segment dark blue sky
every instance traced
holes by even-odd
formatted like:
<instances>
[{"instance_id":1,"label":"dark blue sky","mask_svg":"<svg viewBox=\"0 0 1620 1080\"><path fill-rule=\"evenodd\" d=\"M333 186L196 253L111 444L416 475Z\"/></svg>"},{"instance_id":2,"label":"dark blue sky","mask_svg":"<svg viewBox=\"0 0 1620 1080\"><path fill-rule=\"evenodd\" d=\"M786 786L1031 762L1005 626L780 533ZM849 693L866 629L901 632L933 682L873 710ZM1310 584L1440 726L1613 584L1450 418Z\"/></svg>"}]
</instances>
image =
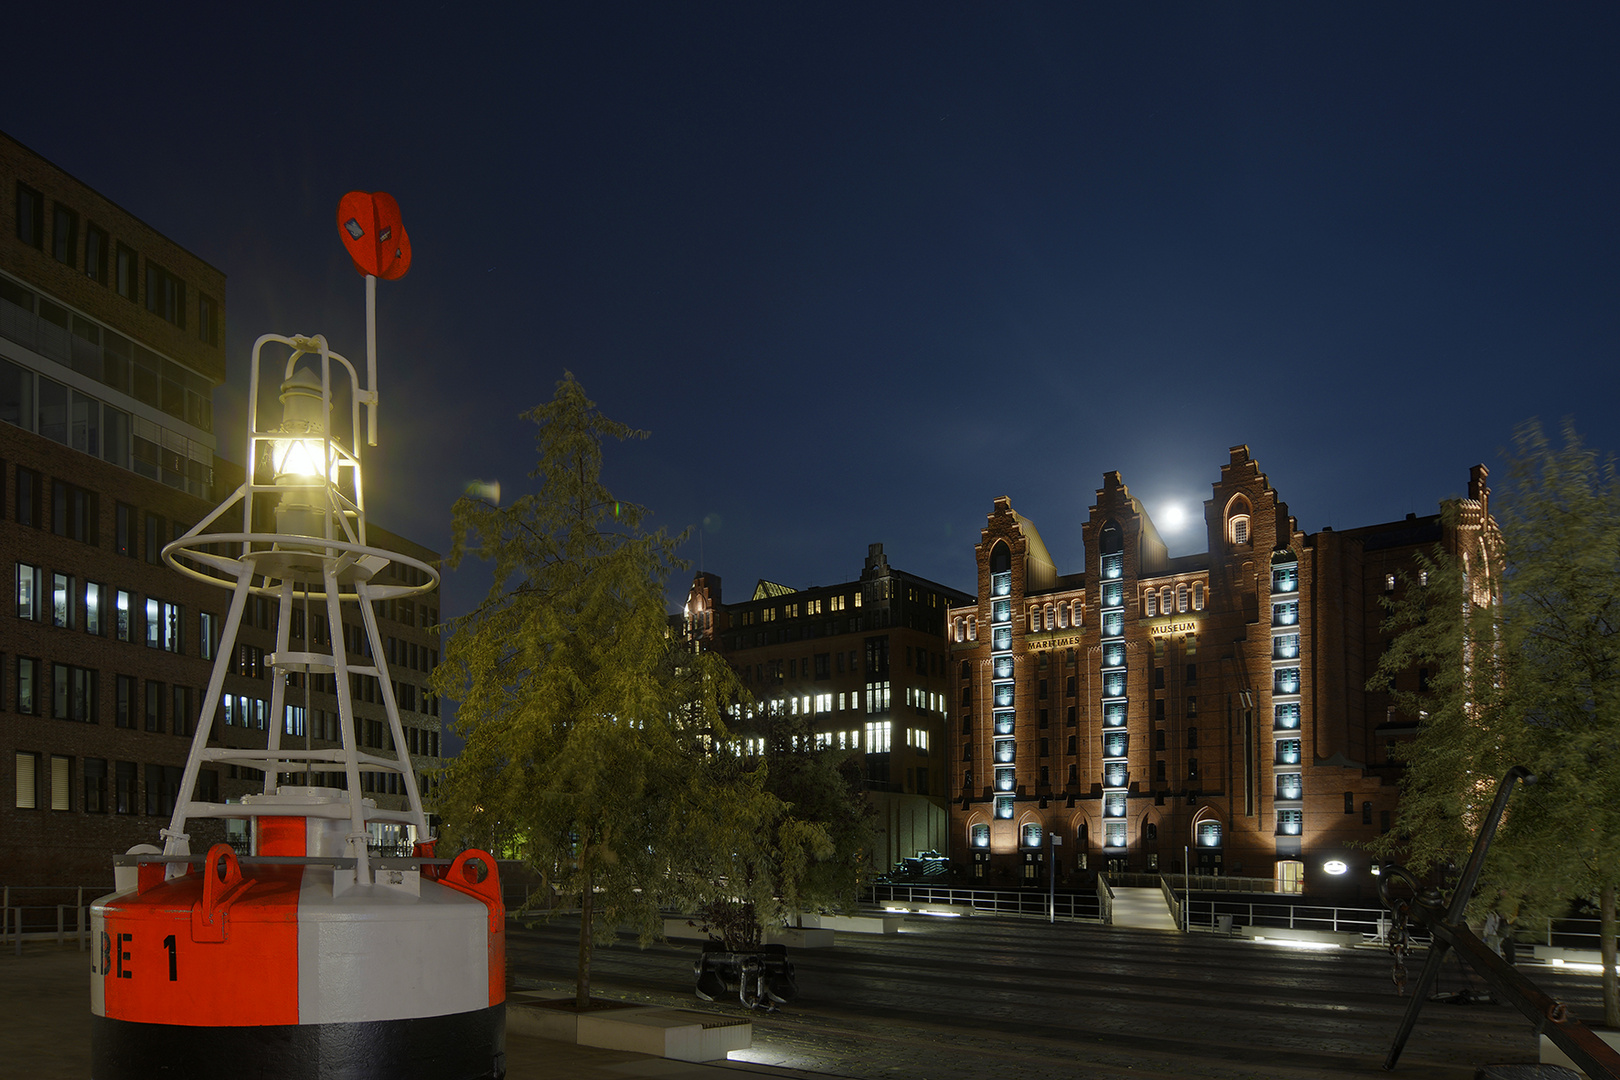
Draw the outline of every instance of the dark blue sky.
<instances>
[{"instance_id":1,"label":"dark blue sky","mask_svg":"<svg viewBox=\"0 0 1620 1080\"><path fill-rule=\"evenodd\" d=\"M741 599L759 576L802 587L855 577L870 541L883 541L894 565L971 590L973 544L996 495L1036 522L1065 572L1081 569L1080 524L1105 471L1117 469L1157 517L1174 500L1198 513L1230 445L1245 441L1307 530L1387 521L1464 491L1469 465L1496 460L1520 420L1573 418L1594 446L1620 449L1615 358L1620 332L1620 10L1611 5L770 3L516 5L496 15L463 5L269 6L257 19L218 7L8 12L4 129L226 272L232 394L241 398L250 344L259 333L323 332L350 357L363 357L362 290L335 235L335 203L347 189L388 190L399 199L416 256L408 278L380 286L382 441L366 472L376 521L441 546L451 501L475 477L519 489L532 462L532 431L516 418L571 368L610 417L653 431L651 441L609 450L609 483L670 528L702 531L701 561ZM1167 535L1177 553L1203 546L1191 531ZM447 593L446 614L463 605L467 582Z\"/></svg>"}]
</instances>

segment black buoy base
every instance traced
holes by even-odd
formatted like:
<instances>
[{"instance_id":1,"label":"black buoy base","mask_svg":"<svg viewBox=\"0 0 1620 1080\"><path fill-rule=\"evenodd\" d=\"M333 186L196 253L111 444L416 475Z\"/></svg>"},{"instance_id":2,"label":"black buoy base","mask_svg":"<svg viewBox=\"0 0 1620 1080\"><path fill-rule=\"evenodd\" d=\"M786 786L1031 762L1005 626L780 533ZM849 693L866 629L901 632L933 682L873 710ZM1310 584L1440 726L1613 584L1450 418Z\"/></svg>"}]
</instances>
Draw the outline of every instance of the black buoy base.
<instances>
[{"instance_id":1,"label":"black buoy base","mask_svg":"<svg viewBox=\"0 0 1620 1080\"><path fill-rule=\"evenodd\" d=\"M503 1080L505 1073L505 1003L486 1009L448 1015L356 1023L214 1027L137 1023L92 1015L92 1080L216 1080L224 1075L242 1080Z\"/></svg>"}]
</instances>

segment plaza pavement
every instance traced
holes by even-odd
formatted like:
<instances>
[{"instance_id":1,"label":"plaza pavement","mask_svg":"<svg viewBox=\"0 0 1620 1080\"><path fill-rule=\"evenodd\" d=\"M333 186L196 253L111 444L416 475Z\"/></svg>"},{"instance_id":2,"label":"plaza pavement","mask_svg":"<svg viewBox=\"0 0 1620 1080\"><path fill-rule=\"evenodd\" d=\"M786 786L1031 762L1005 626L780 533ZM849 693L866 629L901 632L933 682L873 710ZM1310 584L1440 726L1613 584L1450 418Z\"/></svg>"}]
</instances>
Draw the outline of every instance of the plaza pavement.
<instances>
[{"instance_id":1,"label":"plaza pavement","mask_svg":"<svg viewBox=\"0 0 1620 1080\"><path fill-rule=\"evenodd\" d=\"M0 1076L45 1080L88 1080L90 1074L89 954L69 944L26 942L19 958L9 941L0 953L0 1012L7 1020L0 1034ZM803 1075L787 1070L741 1064L693 1064L626 1052L598 1049L509 1033L506 1042L509 1080L636 1080L745 1080L750 1074L784 1080Z\"/></svg>"}]
</instances>

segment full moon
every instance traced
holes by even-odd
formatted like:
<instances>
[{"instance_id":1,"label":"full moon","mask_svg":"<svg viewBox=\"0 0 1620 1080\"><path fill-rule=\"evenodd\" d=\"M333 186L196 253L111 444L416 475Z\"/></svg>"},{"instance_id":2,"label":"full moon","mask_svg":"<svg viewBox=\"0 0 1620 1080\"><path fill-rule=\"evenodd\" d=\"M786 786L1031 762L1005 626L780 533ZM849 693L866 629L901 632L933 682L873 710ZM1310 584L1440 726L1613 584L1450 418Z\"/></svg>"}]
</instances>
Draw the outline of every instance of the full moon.
<instances>
[{"instance_id":1,"label":"full moon","mask_svg":"<svg viewBox=\"0 0 1620 1080\"><path fill-rule=\"evenodd\" d=\"M1161 519L1164 527L1168 530L1177 530L1183 525L1186 519L1186 514L1184 508L1178 504L1172 504L1161 510Z\"/></svg>"}]
</instances>

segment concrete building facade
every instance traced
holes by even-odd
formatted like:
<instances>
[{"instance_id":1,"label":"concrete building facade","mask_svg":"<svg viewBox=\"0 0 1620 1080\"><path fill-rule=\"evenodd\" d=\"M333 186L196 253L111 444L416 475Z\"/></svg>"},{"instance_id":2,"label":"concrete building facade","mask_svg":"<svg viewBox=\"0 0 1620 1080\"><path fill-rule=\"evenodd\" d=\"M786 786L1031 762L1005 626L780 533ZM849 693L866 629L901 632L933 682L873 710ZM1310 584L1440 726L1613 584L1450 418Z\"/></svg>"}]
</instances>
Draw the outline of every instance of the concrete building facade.
<instances>
[{"instance_id":1,"label":"concrete building facade","mask_svg":"<svg viewBox=\"0 0 1620 1080\"><path fill-rule=\"evenodd\" d=\"M0 619L0 862L18 890L108 885L113 854L157 840L178 798L179 777L198 723L218 745L263 747L270 724L283 724L283 745L333 745L338 737L338 703L329 676L299 677L284 717L270 717L267 654L274 652L275 601L255 598L247 612L217 716L199 717L230 594L172 571L160 558L161 547L193 526L244 479L242 469L218 456L211 395L224 378L225 275L15 141L0 136L0 447L0 540L12 598ZM439 765L439 712L425 685L439 653L437 595L415 603L395 601L379 612L413 760L424 774ZM356 684L356 722L362 745L380 746L389 739L378 686ZM203 770L198 797L232 799L263 788L265 779L230 768ZM315 616L294 620L295 632L319 638L339 632L358 649L365 635ZM223 823L199 822L193 850L225 837ZM435 552L391 536L382 544L430 562ZM404 806L398 791L377 791L379 804ZM17 893L12 903L44 903L45 893Z\"/></svg>"},{"instance_id":2,"label":"concrete building facade","mask_svg":"<svg viewBox=\"0 0 1620 1080\"><path fill-rule=\"evenodd\" d=\"M979 598L949 612L953 685L951 735L951 856L961 874L988 884L1044 884L1049 871L1073 885L1095 872L1190 872L1257 878L1256 887L1323 893L1365 891L1369 857L1355 845L1388 830L1399 790L1390 747L1414 732L1417 718L1396 714L1386 694L1364 689L1383 649L1383 599L1422 577L1414 557L1442 543L1452 550L1484 550L1493 533L1483 466L1475 467L1454 524L1440 513L1351 530L1303 533L1245 446L1237 446L1204 504L1207 551L1172 558L1147 512L1115 472L1106 474L1082 530L1087 563L1079 573L1060 574L1036 527L997 498L976 550Z\"/></svg>"}]
</instances>

